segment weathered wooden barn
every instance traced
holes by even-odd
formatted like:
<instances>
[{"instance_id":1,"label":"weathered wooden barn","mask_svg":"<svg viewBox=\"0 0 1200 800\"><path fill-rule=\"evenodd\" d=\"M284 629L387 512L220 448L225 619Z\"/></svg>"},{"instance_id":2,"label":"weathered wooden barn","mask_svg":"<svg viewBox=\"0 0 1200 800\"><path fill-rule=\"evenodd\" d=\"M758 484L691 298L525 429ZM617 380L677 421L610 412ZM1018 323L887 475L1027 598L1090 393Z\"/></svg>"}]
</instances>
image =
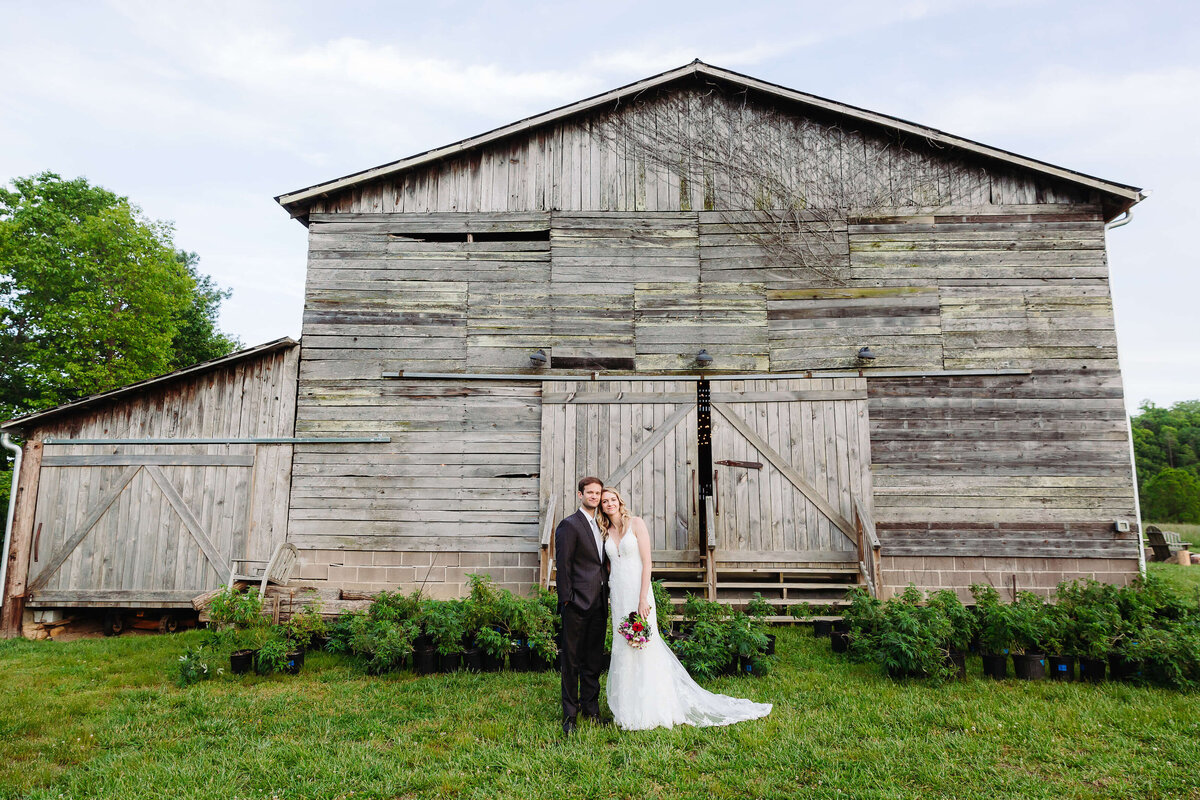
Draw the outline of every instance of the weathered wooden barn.
<instances>
[{"instance_id":1,"label":"weathered wooden barn","mask_svg":"<svg viewBox=\"0 0 1200 800\"><path fill-rule=\"evenodd\" d=\"M675 584L733 598L759 589L784 601L815 597L847 581L863 581L882 594L909 583L962 590L975 580L1039 590L1079 574L1120 582L1137 573L1141 546L1106 259L1105 227L1142 198L1139 190L697 62L436 150L278 197L309 230L309 256L285 537L301 550L303 580L357 589L422 586L430 594L458 595L470 572L485 572L518 591L548 577L552 522L575 507L574 479L590 472L618 486L654 532L657 561Z\"/></svg>"}]
</instances>

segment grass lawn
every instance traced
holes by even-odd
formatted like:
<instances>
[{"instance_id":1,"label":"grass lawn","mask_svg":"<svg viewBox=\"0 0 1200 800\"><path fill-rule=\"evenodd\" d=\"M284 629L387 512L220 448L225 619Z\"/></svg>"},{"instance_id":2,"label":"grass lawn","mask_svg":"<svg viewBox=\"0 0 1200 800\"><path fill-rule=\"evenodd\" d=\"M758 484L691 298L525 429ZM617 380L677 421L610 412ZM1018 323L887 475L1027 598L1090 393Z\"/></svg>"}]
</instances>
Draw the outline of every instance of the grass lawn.
<instances>
[{"instance_id":1,"label":"grass lawn","mask_svg":"<svg viewBox=\"0 0 1200 800\"><path fill-rule=\"evenodd\" d=\"M832 654L804 628L779 629L780 666L769 678L719 678L709 688L776 704L769 718L726 728L627 733L588 726L564 744L559 727L556 673L369 677L338 656L312 654L300 677L220 677L187 689L175 688L167 674L178 655L200 633L55 642L0 641L0 798L99 797L279 798L444 797L674 797L1039 798L1200 798L1200 695L1115 684L1096 686L984 681L973 658L968 680L939 688L920 682L894 682Z\"/></svg>"}]
</instances>

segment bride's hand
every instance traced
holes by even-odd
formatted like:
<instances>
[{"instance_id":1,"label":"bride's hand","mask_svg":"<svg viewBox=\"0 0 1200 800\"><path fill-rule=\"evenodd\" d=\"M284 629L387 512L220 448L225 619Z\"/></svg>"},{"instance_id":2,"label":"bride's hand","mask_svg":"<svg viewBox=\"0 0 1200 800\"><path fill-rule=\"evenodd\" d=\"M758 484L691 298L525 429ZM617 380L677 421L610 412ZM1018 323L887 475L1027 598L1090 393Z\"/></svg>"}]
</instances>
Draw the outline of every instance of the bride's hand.
<instances>
[{"instance_id":1,"label":"bride's hand","mask_svg":"<svg viewBox=\"0 0 1200 800\"><path fill-rule=\"evenodd\" d=\"M640 616L644 619L648 619L650 612L650 606L648 602L644 599L639 603L639 607L638 611Z\"/></svg>"}]
</instances>

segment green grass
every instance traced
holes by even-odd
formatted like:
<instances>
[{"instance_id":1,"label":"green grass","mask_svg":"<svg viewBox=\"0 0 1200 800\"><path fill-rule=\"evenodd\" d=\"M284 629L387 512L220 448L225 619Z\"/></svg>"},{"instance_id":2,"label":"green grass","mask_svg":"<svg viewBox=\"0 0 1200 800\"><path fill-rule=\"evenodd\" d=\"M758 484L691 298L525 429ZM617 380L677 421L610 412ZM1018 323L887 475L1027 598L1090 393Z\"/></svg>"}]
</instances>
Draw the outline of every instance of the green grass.
<instances>
[{"instance_id":1,"label":"green grass","mask_svg":"<svg viewBox=\"0 0 1200 800\"><path fill-rule=\"evenodd\" d=\"M1186 597L1195 599L1200 593L1200 565L1185 566L1171 563L1160 563L1152 562L1147 564L1149 574L1162 578L1170 582Z\"/></svg>"},{"instance_id":2,"label":"green grass","mask_svg":"<svg viewBox=\"0 0 1200 800\"><path fill-rule=\"evenodd\" d=\"M732 797L983 798L1200 797L1195 776L1200 757L1198 695L1115 684L1097 686L984 682L974 659L969 680L939 688L920 682L894 682L830 654L827 642L812 639L806 629L779 630L780 666L766 679L726 678L711 682L709 688L776 704L769 718L725 728L628 733L585 725L574 739L564 743L559 727L557 674L525 674L368 677L338 656L312 654L301 676L239 679L227 675L181 690L167 676L175 659L200 633L55 642L0 641L0 797L372 798L377 797L669 797L714 799Z\"/></svg>"}]
</instances>

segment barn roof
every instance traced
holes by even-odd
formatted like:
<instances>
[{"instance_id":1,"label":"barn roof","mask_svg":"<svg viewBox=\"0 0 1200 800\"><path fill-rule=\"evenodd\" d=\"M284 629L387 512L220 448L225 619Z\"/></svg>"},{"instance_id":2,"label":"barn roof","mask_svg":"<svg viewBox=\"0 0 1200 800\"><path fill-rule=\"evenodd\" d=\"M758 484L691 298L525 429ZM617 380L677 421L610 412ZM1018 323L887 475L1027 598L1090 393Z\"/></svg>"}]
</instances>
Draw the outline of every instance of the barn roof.
<instances>
[{"instance_id":1,"label":"barn roof","mask_svg":"<svg viewBox=\"0 0 1200 800\"><path fill-rule=\"evenodd\" d=\"M595 96L536 115L461 141L322 183L280 195L275 198L293 217L305 219L309 203L325 196L475 149L496 141L631 97L643 92L694 76L732 84L800 105L897 132L919 136L935 144L1007 164L1101 191L1112 198L1105 206L1111 219L1145 198L1139 188L1102 179L1027 157L895 117L815 96L697 61Z\"/></svg>"},{"instance_id":2,"label":"barn roof","mask_svg":"<svg viewBox=\"0 0 1200 800\"><path fill-rule=\"evenodd\" d=\"M248 360L269 353L297 346L298 342L286 336L260 345L238 351L222 357L170 372L109 391L93 395L48 409L19 417L0 423L0 431L18 431L58 416L109 401L128 394L141 391L187 377L196 377L240 361Z\"/></svg>"}]
</instances>

